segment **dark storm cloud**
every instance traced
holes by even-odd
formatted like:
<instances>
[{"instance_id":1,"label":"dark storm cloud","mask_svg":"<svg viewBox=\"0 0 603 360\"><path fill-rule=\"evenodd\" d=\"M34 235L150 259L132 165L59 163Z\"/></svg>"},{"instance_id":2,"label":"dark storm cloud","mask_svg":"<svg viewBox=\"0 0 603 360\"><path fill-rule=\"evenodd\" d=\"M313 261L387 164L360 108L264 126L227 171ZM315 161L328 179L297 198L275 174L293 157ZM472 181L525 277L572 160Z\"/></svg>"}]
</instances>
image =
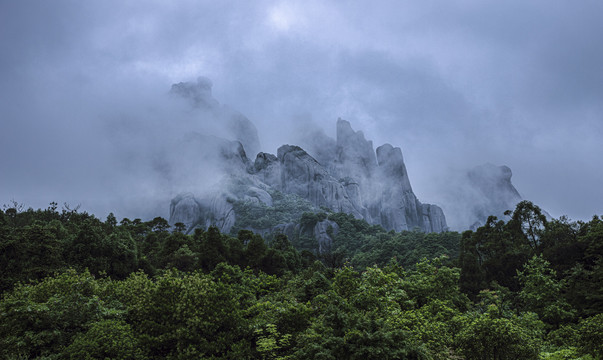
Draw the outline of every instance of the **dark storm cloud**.
<instances>
[{"instance_id":1,"label":"dark storm cloud","mask_svg":"<svg viewBox=\"0 0 603 360\"><path fill-rule=\"evenodd\" d=\"M100 213L120 207L124 217L141 205L126 205L122 195L134 192L138 198L169 195L169 185L161 176L162 145L191 130L208 129L207 120L189 118L166 99L170 84L203 76L213 79L215 99L247 115L257 125L264 151L275 152L279 145L295 140L295 131L309 123L319 124L333 137L337 116L347 119L377 145L387 142L402 148L414 190L422 201L439 203L451 171L488 162L507 165L514 171L514 183L523 196L545 207L554 216L566 214L574 218L587 218L603 210L601 155L603 128L603 47L597 37L603 32L603 5L596 0L577 4L543 1L468 1L384 2L367 4L314 1L203 2L127 1L33 1L3 2L0 6L0 119L0 203L14 199L39 208L51 201L82 203L84 208ZM150 202L142 205L157 210Z\"/></svg>"}]
</instances>

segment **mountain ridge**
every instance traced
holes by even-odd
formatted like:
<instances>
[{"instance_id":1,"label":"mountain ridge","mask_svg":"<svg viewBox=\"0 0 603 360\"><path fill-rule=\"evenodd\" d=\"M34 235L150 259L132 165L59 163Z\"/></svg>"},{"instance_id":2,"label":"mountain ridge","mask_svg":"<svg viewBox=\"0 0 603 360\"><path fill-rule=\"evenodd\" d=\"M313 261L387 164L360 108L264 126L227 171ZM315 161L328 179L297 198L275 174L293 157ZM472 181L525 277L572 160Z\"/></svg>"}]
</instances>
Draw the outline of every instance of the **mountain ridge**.
<instances>
[{"instance_id":1,"label":"mountain ridge","mask_svg":"<svg viewBox=\"0 0 603 360\"><path fill-rule=\"evenodd\" d=\"M439 205L422 203L414 193L401 148L386 143L375 149L371 140L367 140L363 132L354 130L349 122L340 118L336 121L336 139L331 138L319 130L303 147L293 144L280 145L275 154L257 151L260 147L258 132L253 123L243 115L220 105L211 94L211 81L201 77L194 83L180 83L172 85L171 94L186 100L194 110L216 113L216 120L226 120L233 136L229 139L210 137L206 134L187 135L184 139L190 149L199 148L199 156L216 166L216 176L221 176L218 184L211 188L188 189L172 199L170 206L170 224L184 223L189 234L197 227L205 228L214 225L226 233L239 229L247 229L262 233L293 228L287 224L299 220L289 216L282 217L288 222L273 224L267 228L249 227L237 220L246 215L237 213L240 203L246 202L272 209L276 192L285 194L301 204L302 200L310 203L298 206L313 212L324 211L347 213L372 225L379 225L388 230L401 231L418 229L424 232L443 232L449 229L444 211ZM521 197L511 183L511 171L507 166L497 167L492 165L479 167L466 173L463 190L450 189L459 193L455 206L468 213L472 223L463 226L472 228L485 222L484 213L503 214L505 210L512 209ZM188 151L187 156L195 157L194 151ZM203 169L203 163L193 165Z\"/></svg>"}]
</instances>

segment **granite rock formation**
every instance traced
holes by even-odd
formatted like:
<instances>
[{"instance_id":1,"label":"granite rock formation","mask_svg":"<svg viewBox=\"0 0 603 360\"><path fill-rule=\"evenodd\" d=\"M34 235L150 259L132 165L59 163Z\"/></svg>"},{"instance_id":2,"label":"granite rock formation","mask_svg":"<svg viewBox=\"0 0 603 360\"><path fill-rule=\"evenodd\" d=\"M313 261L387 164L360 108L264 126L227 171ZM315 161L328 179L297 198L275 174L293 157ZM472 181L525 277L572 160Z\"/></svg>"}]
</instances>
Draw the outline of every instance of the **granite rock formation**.
<instances>
[{"instance_id":1,"label":"granite rock formation","mask_svg":"<svg viewBox=\"0 0 603 360\"><path fill-rule=\"evenodd\" d=\"M243 115L220 104L212 95L212 84L209 79L201 77L195 82L184 82L172 85L170 94L188 104L194 113L198 112L202 121L218 124L220 134L192 133L184 137L162 163L157 164L158 171L169 181L171 186L184 193L171 200L170 223L183 222L190 233L195 227L219 226L221 231L228 232L237 227L236 203L249 202L272 208L275 193L288 194L310 203L316 211L344 212L394 231L419 229L426 232L439 232L448 230L447 220L440 206L420 203L413 190L400 148L385 144L374 149L372 141L366 139L362 131L354 131L349 122L341 119L336 120L336 138L328 137L322 130L310 128L301 130L298 142L304 146L282 145L275 154L261 152L258 133L252 122ZM455 230L474 229L484 224L490 214L506 220L504 212L513 209L522 198L511 182L512 173L508 167L486 164L465 172L456 173L446 178L446 192L442 193L439 200L450 215L450 222ZM260 233L281 232L292 235L302 232L306 235L313 230L297 228L292 218L269 228L249 228ZM219 179L216 187L195 186L195 182L206 184L208 179Z\"/></svg>"},{"instance_id":2,"label":"granite rock formation","mask_svg":"<svg viewBox=\"0 0 603 360\"><path fill-rule=\"evenodd\" d=\"M284 145L279 148L277 152L281 170L280 171L281 175L280 184L276 184L284 193L292 193L308 200L317 207L325 207L336 212L343 212L352 214L357 217L362 217L361 213L357 211L343 184L332 176L326 169L306 152L302 149L296 146Z\"/></svg>"},{"instance_id":3,"label":"granite rock formation","mask_svg":"<svg viewBox=\"0 0 603 360\"><path fill-rule=\"evenodd\" d=\"M523 199L511 182L512 172L510 168L506 166L496 166L492 164L485 164L476 167L467 172L468 183L473 192L473 197L477 199L471 202L470 210L475 221L471 224L470 228L475 229L484 224L489 216L493 215L501 219L508 218L504 213L508 210L514 210L517 203Z\"/></svg>"},{"instance_id":4,"label":"granite rock formation","mask_svg":"<svg viewBox=\"0 0 603 360\"><path fill-rule=\"evenodd\" d=\"M440 232L448 230L442 209L435 205L422 204L413 193L400 148L385 144L374 151L372 141L367 141L361 131L355 132L347 121L339 119L337 123L337 139L332 142L334 153L321 152L321 163L303 149L293 145L284 145L279 148L276 155L265 153L258 153L253 164L248 159L243 145L238 142L213 141L220 150L216 153L230 177L222 184L230 184L212 192L208 195L195 197L190 195L176 197L171 204L170 223L183 222L190 233L195 226L206 227L211 224L218 226L222 232L230 232L237 219L232 204L237 201L257 201L271 207L272 201L270 191L278 191L307 200L317 209L348 213L371 224L378 224L389 230L399 231L417 229L427 232ZM325 228L334 224L321 223L313 232L321 249L329 247L330 238ZM296 231L289 225L283 224L271 229L252 229L262 233L273 231Z\"/></svg>"},{"instance_id":5,"label":"granite rock formation","mask_svg":"<svg viewBox=\"0 0 603 360\"><path fill-rule=\"evenodd\" d=\"M235 140L241 143L247 153L255 155L260 151L260 143L257 130L254 124L244 115L225 106L221 106L219 102L212 96L212 83L210 79L203 77L199 77L196 82L182 82L172 85L170 93L175 96L187 100L192 107L200 112L209 113L212 120L218 123L224 124L223 132L229 134L232 138L229 140Z\"/></svg>"}]
</instances>

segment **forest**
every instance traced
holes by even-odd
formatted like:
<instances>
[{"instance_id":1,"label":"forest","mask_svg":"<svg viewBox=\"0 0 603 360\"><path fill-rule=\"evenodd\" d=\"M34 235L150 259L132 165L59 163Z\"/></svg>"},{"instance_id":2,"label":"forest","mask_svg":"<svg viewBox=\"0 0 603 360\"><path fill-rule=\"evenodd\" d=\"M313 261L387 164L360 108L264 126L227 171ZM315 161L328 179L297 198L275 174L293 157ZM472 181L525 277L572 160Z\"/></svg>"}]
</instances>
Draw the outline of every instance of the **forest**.
<instances>
[{"instance_id":1,"label":"forest","mask_svg":"<svg viewBox=\"0 0 603 360\"><path fill-rule=\"evenodd\" d=\"M493 217L475 231L424 234L418 230L395 233L342 213L303 213L298 221L305 227L328 217L340 227L329 250L319 253L311 239L289 239L281 234L263 237L243 228L235 235L221 233L215 226L185 234L183 224L171 225L161 217L149 221L121 219L110 213L104 221L79 209L51 203L47 209L27 209L14 202L0 211L0 359L426 359L603 359L603 219L596 215L589 222L546 218L538 207L524 200L503 221Z\"/></svg>"}]
</instances>

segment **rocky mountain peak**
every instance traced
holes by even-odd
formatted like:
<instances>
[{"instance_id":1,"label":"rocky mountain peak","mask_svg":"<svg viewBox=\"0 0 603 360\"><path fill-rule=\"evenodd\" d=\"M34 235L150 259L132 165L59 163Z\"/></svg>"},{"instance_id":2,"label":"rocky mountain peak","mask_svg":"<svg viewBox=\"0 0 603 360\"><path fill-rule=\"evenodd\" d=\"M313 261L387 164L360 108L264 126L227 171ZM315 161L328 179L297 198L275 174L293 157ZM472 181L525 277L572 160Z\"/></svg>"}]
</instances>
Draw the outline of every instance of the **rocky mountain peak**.
<instances>
[{"instance_id":1,"label":"rocky mountain peak","mask_svg":"<svg viewBox=\"0 0 603 360\"><path fill-rule=\"evenodd\" d=\"M174 94L190 100L195 107L204 107L208 108L215 107L219 105L218 101L213 98L212 93L212 88L213 84L210 79L203 77L198 77L196 82L182 82L172 85L170 92Z\"/></svg>"},{"instance_id":2,"label":"rocky mountain peak","mask_svg":"<svg viewBox=\"0 0 603 360\"><path fill-rule=\"evenodd\" d=\"M426 232L440 232L448 229L442 209L435 205L421 203L413 191L401 148L385 144L374 149L373 142L367 139L362 131L355 131L349 121L339 118L336 123L336 140L317 129L304 131L300 141L304 148L294 145L282 145L275 155L261 152L256 127L244 115L220 105L212 96L212 84L209 79L201 77L194 82L184 82L172 85L171 93L187 99L199 113L202 121L210 121L223 127L220 136L227 135L219 139L206 134L190 136L179 144L178 156L190 159L196 170L207 170L201 162L214 161L214 168L234 182L234 186L225 183L212 194L202 188L198 193L177 197L172 201L171 222L183 222L193 227L219 224L222 231L229 232L237 221L236 204L241 201L251 201L268 206L273 203L272 197L282 199L285 195L304 200L316 209L347 213L390 230L397 231L419 229ZM486 164L456 176L450 183L450 199L445 200L451 213L464 213L458 221L459 229L467 229L473 222L480 223L489 215L502 216L505 210L512 209L521 197L511 182L512 173L509 167ZM280 226L289 229L296 228L288 223ZM275 229L252 229L267 232ZM194 170L191 165L182 171ZM184 168L175 164L173 168Z\"/></svg>"},{"instance_id":3,"label":"rocky mountain peak","mask_svg":"<svg viewBox=\"0 0 603 360\"><path fill-rule=\"evenodd\" d=\"M205 77L200 77L194 82L182 82L172 85L170 92L173 95L184 99L188 101L192 107L198 111L201 123L208 120L207 117L210 117L212 122L220 124L216 127L221 129L222 135L230 140L235 140L241 143L244 147L246 154L252 157L260 151L260 143L257 130L255 126L249 119L239 112L230 109L226 106L220 106L219 102L212 96L212 84L211 80Z\"/></svg>"},{"instance_id":4,"label":"rocky mountain peak","mask_svg":"<svg viewBox=\"0 0 603 360\"><path fill-rule=\"evenodd\" d=\"M408 191L412 192L412 189L408 175L404 161L401 149L386 143L382 146L378 147L376 151L379 168L384 176L387 178L394 179L401 184L404 191Z\"/></svg>"},{"instance_id":5,"label":"rocky mountain peak","mask_svg":"<svg viewBox=\"0 0 603 360\"><path fill-rule=\"evenodd\" d=\"M343 170L350 170L356 173L359 169L365 176L370 176L373 170L377 165L372 141L367 141L362 131L355 132L348 121L338 118L336 128L337 132L336 149L336 156L337 162L343 166Z\"/></svg>"},{"instance_id":6,"label":"rocky mountain peak","mask_svg":"<svg viewBox=\"0 0 603 360\"><path fill-rule=\"evenodd\" d=\"M442 210L436 205L422 204L413 193L401 149L388 144L379 147L375 153L372 141L367 140L361 131L354 131L348 121L337 119L337 139L334 145L321 149L321 163L298 145L284 145L278 148L276 155L259 152L254 163L246 165L247 173L239 172L235 194L231 192L208 198L212 203L206 204L196 198L196 202L192 202L189 196L173 203L172 213L176 216L170 220L177 223L179 215L186 224L204 224L219 218L221 224L231 226L237 221L232 204L250 198L258 198L264 204L271 203L269 192L275 190L302 198L318 208L351 214L358 219L364 219L371 224L381 225L387 229L397 231L417 229L427 232L441 232L447 229L446 221ZM226 152L222 152L220 158L227 162L248 163L245 152L231 143ZM198 211L202 218L191 221L191 213ZM321 144L331 144L327 137L320 137L317 141ZM209 209L221 209L225 214L215 214ZM180 203L186 208L192 207L197 210L180 209ZM258 192L263 192L261 197L256 196ZM221 230L230 231L230 227ZM265 231L270 229L253 229ZM257 189L252 192L248 188ZM221 144L223 150L226 144Z\"/></svg>"},{"instance_id":7,"label":"rocky mountain peak","mask_svg":"<svg viewBox=\"0 0 603 360\"><path fill-rule=\"evenodd\" d=\"M490 163L478 166L468 171L467 175L472 185L492 201L497 203L506 204L511 202L512 207L521 200L521 196L511 182L512 172L510 168L504 165L500 166L496 166Z\"/></svg>"},{"instance_id":8,"label":"rocky mountain peak","mask_svg":"<svg viewBox=\"0 0 603 360\"><path fill-rule=\"evenodd\" d=\"M504 212L507 210L513 210L518 202L522 201L522 197L511 182L512 172L510 168L506 166L496 166L490 163L478 166L468 171L467 176L470 185L476 197L480 201L472 201L473 205L471 209L473 213L473 217L478 220L470 226L473 228L483 225L489 215L494 215L501 219L505 218Z\"/></svg>"}]
</instances>

